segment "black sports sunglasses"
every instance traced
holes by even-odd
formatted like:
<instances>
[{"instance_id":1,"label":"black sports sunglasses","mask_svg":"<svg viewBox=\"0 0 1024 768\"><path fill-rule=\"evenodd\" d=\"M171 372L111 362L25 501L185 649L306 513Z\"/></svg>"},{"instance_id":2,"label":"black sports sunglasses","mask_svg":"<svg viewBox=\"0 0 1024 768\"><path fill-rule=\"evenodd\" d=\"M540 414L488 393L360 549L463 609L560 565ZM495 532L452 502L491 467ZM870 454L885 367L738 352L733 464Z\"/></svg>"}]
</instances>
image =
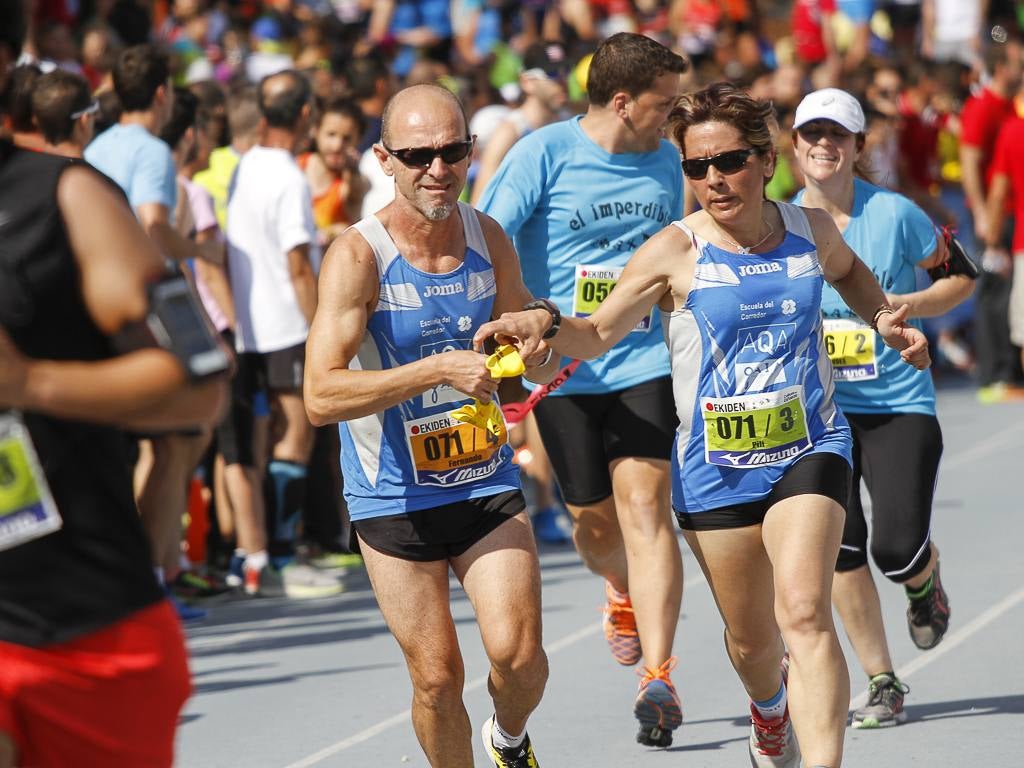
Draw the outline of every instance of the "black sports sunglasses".
<instances>
[{"instance_id":1,"label":"black sports sunglasses","mask_svg":"<svg viewBox=\"0 0 1024 768\"><path fill-rule=\"evenodd\" d=\"M384 149L392 156L408 167L415 168L428 168L432 163L435 157L440 157L443 162L448 165L456 164L466 158L472 150L475 137L470 137L463 141L451 143L440 147L421 147L398 149L393 149L383 144Z\"/></svg>"},{"instance_id":2,"label":"black sports sunglasses","mask_svg":"<svg viewBox=\"0 0 1024 768\"><path fill-rule=\"evenodd\" d=\"M724 152L706 158L686 159L682 160L682 168L686 178L701 180L706 177L709 167L713 166L722 173L729 174L737 172L745 166L750 155L756 154L758 150L752 147Z\"/></svg>"}]
</instances>

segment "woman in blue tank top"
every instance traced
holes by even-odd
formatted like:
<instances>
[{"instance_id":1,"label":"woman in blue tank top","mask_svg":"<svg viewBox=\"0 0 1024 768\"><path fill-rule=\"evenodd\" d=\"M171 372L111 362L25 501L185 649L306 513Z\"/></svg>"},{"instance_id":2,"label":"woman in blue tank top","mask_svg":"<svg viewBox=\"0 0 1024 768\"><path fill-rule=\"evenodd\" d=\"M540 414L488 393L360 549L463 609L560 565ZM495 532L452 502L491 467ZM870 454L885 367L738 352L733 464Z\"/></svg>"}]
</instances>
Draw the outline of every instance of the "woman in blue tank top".
<instances>
[{"instance_id":1,"label":"woman in blue tank top","mask_svg":"<svg viewBox=\"0 0 1024 768\"><path fill-rule=\"evenodd\" d=\"M827 213L767 201L762 190L774 171L775 157L769 132L770 106L723 82L681 99L673 113L673 135L683 151L683 167L702 209L658 233L634 254L611 295L590 318L565 318L549 343L560 355L595 358L616 343L657 303L662 310L679 424L673 456L673 506L689 544L705 572L725 622L727 651L751 699L750 753L754 766L797 766L803 753L804 765L837 767L841 760L849 691L848 675L831 616L832 575L840 543L851 476L849 427L833 402L832 370L822 338L820 304L823 279L835 285L846 302L915 368L930 363L924 335L903 323L907 309L893 310L870 271L847 246ZM516 339L528 355L552 323L545 311L510 314L480 328L475 338ZM792 658L792 670L783 658L786 647ZM792 701L785 687L791 673Z\"/></svg>"},{"instance_id":2,"label":"woman in blue tank top","mask_svg":"<svg viewBox=\"0 0 1024 768\"><path fill-rule=\"evenodd\" d=\"M871 555L883 576L905 586L909 602L907 617L912 640L921 649L937 646L949 624L949 604L939 579L938 552L931 538L931 505L942 449L942 434L935 412L935 392L930 375L902 364L896 352L882 346L835 290L826 286L822 302L826 348L835 368L836 399L850 423L853 439L853 473L851 493L833 587L833 600L869 681L869 702L852 713L853 728L875 728L899 724L906 719L902 701L908 689L896 678L886 640L878 593L868 565L868 527L859 495L862 475L873 499ZM793 138L797 159L807 183L794 202L823 209L831 215L847 244L857 252L879 280L893 303L909 303L911 317L937 316L947 312L970 295L974 283L964 264L953 258L929 287L917 291L915 266L933 270L947 263L948 250L928 216L909 199L854 176L864 144L865 118L859 102L847 92L829 88L809 93L797 108Z\"/></svg>"}]
</instances>

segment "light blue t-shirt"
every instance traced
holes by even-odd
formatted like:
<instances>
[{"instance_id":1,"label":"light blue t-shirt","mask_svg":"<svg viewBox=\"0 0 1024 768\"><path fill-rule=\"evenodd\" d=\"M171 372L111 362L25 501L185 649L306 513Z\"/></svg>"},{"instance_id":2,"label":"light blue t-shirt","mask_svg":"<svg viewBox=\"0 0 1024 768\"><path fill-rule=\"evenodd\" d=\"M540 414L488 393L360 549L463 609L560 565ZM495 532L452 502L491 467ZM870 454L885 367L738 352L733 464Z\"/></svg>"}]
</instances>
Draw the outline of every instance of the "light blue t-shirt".
<instances>
[{"instance_id":1,"label":"light blue t-shirt","mask_svg":"<svg viewBox=\"0 0 1024 768\"><path fill-rule=\"evenodd\" d=\"M663 139L658 149L645 153L608 153L586 135L577 117L536 130L513 145L486 189L479 208L497 220L513 240L521 261L524 281L534 296L551 298L565 315L586 316L592 313L608 293L630 256L648 239L682 215L682 176L679 153L671 143ZM552 395L595 394L621 390L670 373L668 355L660 333L660 313L656 307L639 326L601 358L582 364L571 378Z\"/></svg>"},{"instance_id":2,"label":"light blue t-shirt","mask_svg":"<svg viewBox=\"0 0 1024 768\"><path fill-rule=\"evenodd\" d=\"M935 391L930 372L917 370L903 362L898 352L884 345L880 337L865 327L832 286L825 284L822 297L822 310L826 323L827 342L840 349L845 362L836 365L836 400L843 410L852 413L906 413L935 414ZM849 223L842 235L844 240L871 270L885 292L899 295L917 291L915 265L932 254L938 246L934 224L918 206L902 195L855 178L853 208ZM802 190L793 200L799 205L804 197ZM922 323L916 319L910 323L920 329Z\"/></svg>"},{"instance_id":3,"label":"light blue t-shirt","mask_svg":"<svg viewBox=\"0 0 1024 768\"><path fill-rule=\"evenodd\" d=\"M113 180L125 191L133 210L144 204L155 203L167 206L169 217L173 220L177 196L176 173L173 157L169 147L165 142L149 133L143 126L135 124L115 124L95 138L84 150L84 159Z\"/></svg>"}]
</instances>

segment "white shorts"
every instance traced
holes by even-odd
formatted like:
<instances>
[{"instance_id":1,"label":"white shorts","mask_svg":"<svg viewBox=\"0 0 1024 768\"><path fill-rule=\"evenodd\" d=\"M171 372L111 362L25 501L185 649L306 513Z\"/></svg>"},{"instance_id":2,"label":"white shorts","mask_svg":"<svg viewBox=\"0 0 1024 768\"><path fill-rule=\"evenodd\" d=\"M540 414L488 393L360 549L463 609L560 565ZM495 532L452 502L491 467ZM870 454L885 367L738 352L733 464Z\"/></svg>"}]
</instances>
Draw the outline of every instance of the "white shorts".
<instances>
[{"instance_id":1,"label":"white shorts","mask_svg":"<svg viewBox=\"0 0 1024 768\"><path fill-rule=\"evenodd\" d=\"M1010 336L1012 343L1018 346L1024 346L1024 252L1016 252L1013 259L1013 273L1008 316Z\"/></svg>"}]
</instances>

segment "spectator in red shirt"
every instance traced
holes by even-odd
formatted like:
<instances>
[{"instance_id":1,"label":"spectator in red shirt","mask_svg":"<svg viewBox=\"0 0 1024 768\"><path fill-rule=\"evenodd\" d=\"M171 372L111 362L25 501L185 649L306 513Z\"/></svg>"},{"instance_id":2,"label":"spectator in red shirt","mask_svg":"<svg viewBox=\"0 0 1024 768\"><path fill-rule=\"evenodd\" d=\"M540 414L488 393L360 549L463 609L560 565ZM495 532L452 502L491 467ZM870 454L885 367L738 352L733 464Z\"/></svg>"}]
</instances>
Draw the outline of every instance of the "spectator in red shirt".
<instances>
[{"instance_id":1,"label":"spectator in red shirt","mask_svg":"<svg viewBox=\"0 0 1024 768\"><path fill-rule=\"evenodd\" d=\"M813 66L824 65L826 85L837 85L841 67L841 61L836 46L831 26L831 18L837 11L836 0L794 0L791 22L797 58L803 63Z\"/></svg>"},{"instance_id":2,"label":"spectator in red shirt","mask_svg":"<svg viewBox=\"0 0 1024 768\"><path fill-rule=\"evenodd\" d=\"M999 130L1013 115L1012 97L1021 81L1021 49L1018 42L992 46L986 55L986 65L991 77L979 93L968 98L964 105L961 118L960 155L962 182L978 240L992 244L1005 244L998 222L990 222L986 210L986 195L992 176L992 161ZM1016 357L1010 339L1008 320L1011 287L1010 278L1011 261L1001 249L987 249L978 283L976 297L975 340L979 388L978 397L983 403L1002 400L1015 375Z\"/></svg>"},{"instance_id":3,"label":"spectator in red shirt","mask_svg":"<svg viewBox=\"0 0 1024 768\"><path fill-rule=\"evenodd\" d=\"M1012 210L1014 223L1012 240L1013 270L1008 316L1010 342L1019 347L1024 347L1024 154L1019 150L1024 144L1024 87L1018 93L1015 114L1003 123L997 138L990 170L989 194L987 204L987 233L986 245L990 248L997 248L1001 245L999 235L1004 229L1005 214ZM1024 365L1024 352L1022 352L1022 365Z\"/></svg>"},{"instance_id":4,"label":"spectator in red shirt","mask_svg":"<svg viewBox=\"0 0 1024 768\"><path fill-rule=\"evenodd\" d=\"M986 239L986 218L985 211L986 191L991 179L991 164L997 136L1003 123L1013 115L1012 97L1021 79L1021 48L1017 42L992 46L986 55L986 69L990 74L990 79L978 93L968 98L964 105L961 118L960 155L963 184L968 204L973 215L975 231L979 239Z\"/></svg>"}]
</instances>

